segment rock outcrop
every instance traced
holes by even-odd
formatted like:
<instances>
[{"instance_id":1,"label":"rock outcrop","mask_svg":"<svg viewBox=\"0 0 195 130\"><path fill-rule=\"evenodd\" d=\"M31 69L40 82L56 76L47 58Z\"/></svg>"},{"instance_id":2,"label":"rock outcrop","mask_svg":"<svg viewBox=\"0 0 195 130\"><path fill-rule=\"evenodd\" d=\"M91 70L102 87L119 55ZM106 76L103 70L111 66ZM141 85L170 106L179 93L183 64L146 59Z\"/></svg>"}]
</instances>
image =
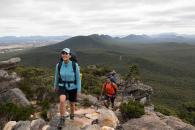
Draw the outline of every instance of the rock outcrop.
<instances>
[{"instance_id":1,"label":"rock outcrop","mask_svg":"<svg viewBox=\"0 0 195 130\"><path fill-rule=\"evenodd\" d=\"M11 102L20 106L29 106L30 104L30 103L27 99L24 94L20 89L16 88L12 89L10 89L7 91L3 93L1 93L0 98L0 102Z\"/></svg>"},{"instance_id":2,"label":"rock outcrop","mask_svg":"<svg viewBox=\"0 0 195 130\"><path fill-rule=\"evenodd\" d=\"M20 106L29 106L30 104L30 103L27 99L24 94L18 87L18 82L22 81L21 80L21 78L14 72L10 72L13 70L10 70L16 67L18 62L20 62L20 58L12 58L6 61L1 61L0 64L0 103L4 103L9 102L16 104ZM0 119L0 130L2 126L2 124L3 124L8 120L1 116ZM9 126L13 125L13 122L10 122L12 123L7 126ZM10 127L6 128L4 129L10 129L8 128ZM8 70L9 68L9 72L8 74Z\"/></svg>"},{"instance_id":3,"label":"rock outcrop","mask_svg":"<svg viewBox=\"0 0 195 130\"><path fill-rule=\"evenodd\" d=\"M140 118L132 119L123 124L122 126L124 130L195 130L195 126L194 128L193 126L183 122L183 121L175 117L171 116L166 116L158 112L153 111L153 109L146 107L145 110L146 114L144 115Z\"/></svg>"},{"instance_id":4,"label":"rock outcrop","mask_svg":"<svg viewBox=\"0 0 195 130\"><path fill-rule=\"evenodd\" d=\"M130 85L126 87L125 94L124 92L125 96L126 96L130 95L134 97L135 100L138 100L144 104L147 102L150 102L150 97L153 92L153 90L151 86L143 84L144 83L137 83Z\"/></svg>"},{"instance_id":5,"label":"rock outcrop","mask_svg":"<svg viewBox=\"0 0 195 130\"><path fill-rule=\"evenodd\" d=\"M13 72L10 74L8 74L8 72L4 70L1 70L0 68L0 93L7 91L10 89L17 87L17 83L22 79L14 72Z\"/></svg>"},{"instance_id":6,"label":"rock outcrop","mask_svg":"<svg viewBox=\"0 0 195 130\"><path fill-rule=\"evenodd\" d=\"M14 58L12 58L8 60L4 61L0 61L0 69L2 69L6 70L15 68L17 66L17 62L18 63L22 60L18 57Z\"/></svg>"},{"instance_id":7,"label":"rock outcrop","mask_svg":"<svg viewBox=\"0 0 195 130\"><path fill-rule=\"evenodd\" d=\"M46 122L42 119L37 119L32 121L30 127L31 125L31 129L29 130L41 130L46 124Z\"/></svg>"},{"instance_id":8,"label":"rock outcrop","mask_svg":"<svg viewBox=\"0 0 195 130\"><path fill-rule=\"evenodd\" d=\"M30 121L20 121L18 122L17 122L15 126L12 128L15 130L31 130Z\"/></svg>"},{"instance_id":9,"label":"rock outcrop","mask_svg":"<svg viewBox=\"0 0 195 130\"><path fill-rule=\"evenodd\" d=\"M11 102L15 104L21 105L22 106L26 106L30 105L30 103L26 98L24 94L21 90L16 87L18 87L17 84L21 79L15 72L13 72L10 74L4 69L12 68L16 67L17 63L20 62L20 58L12 58L6 61L1 61L0 64L0 103L5 102Z\"/></svg>"},{"instance_id":10,"label":"rock outcrop","mask_svg":"<svg viewBox=\"0 0 195 130\"><path fill-rule=\"evenodd\" d=\"M3 130L12 130L14 126L15 126L17 122L15 121L10 121L4 126Z\"/></svg>"},{"instance_id":11,"label":"rock outcrop","mask_svg":"<svg viewBox=\"0 0 195 130\"><path fill-rule=\"evenodd\" d=\"M12 59L5 61L1 61L0 64L0 93L2 93L8 91L10 89L17 87L16 83L20 81L22 79L14 72L13 71L10 75L5 69L6 67L9 68L13 68L13 66L13 64L15 68L17 64L20 60L20 58L12 58ZM10 67L11 65L12 67Z\"/></svg>"},{"instance_id":12,"label":"rock outcrop","mask_svg":"<svg viewBox=\"0 0 195 130\"><path fill-rule=\"evenodd\" d=\"M139 81L138 82L132 81L134 80L130 81L129 80L125 81L123 80L120 74L116 73L113 69L113 71L108 73L107 75L106 73L106 76L112 78L110 79L115 79L116 83L117 84L119 89L118 92L119 95L123 95L124 96L123 99L128 101L129 100L136 100L143 104L150 103L151 98L150 98L153 92L153 90L151 86L143 84L143 83Z\"/></svg>"}]
</instances>

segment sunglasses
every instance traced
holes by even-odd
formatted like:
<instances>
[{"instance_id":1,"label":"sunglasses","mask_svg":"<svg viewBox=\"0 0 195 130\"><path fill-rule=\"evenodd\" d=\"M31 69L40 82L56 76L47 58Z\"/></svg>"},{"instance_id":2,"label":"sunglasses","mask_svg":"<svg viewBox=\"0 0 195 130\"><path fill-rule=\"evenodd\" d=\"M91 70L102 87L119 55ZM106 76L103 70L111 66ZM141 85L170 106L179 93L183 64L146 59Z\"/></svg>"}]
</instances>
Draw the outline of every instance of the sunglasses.
<instances>
[{"instance_id":1,"label":"sunglasses","mask_svg":"<svg viewBox=\"0 0 195 130\"><path fill-rule=\"evenodd\" d=\"M64 51L60 53L63 55L67 55L70 54Z\"/></svg>"}]
</instances>

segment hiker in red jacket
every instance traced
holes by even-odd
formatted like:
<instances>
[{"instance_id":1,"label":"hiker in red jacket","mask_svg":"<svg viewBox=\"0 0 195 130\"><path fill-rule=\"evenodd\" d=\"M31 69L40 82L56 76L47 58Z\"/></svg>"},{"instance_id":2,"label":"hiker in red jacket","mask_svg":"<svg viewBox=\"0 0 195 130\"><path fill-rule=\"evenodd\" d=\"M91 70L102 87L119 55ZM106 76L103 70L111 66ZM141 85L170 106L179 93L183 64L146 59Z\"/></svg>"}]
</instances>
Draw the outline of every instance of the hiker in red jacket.
<instances>
[{"instance_id":1,"label":"hiker in red jacket","mask_svg":"<svg viewBox=\"0 0 195 130\"><path fill-rule=\"evenodd\" d=\"M117 90L118 90L117 86L113 81L112 83L109 77L105 80L107 81L103 84L102 88L101 97L104 92L105 96L106 102L104 103L107 108L109 108L110 101L113 109L114 107L114 101L116 97Z\"/></svg>"}]
</instances>

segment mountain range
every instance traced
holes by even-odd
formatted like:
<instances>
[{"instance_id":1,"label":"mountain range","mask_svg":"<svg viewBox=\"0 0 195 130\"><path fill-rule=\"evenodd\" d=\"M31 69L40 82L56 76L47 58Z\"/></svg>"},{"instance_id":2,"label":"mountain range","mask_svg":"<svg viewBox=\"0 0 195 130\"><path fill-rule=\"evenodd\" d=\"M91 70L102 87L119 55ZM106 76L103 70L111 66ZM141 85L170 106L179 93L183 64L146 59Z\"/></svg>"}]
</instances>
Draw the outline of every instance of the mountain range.
<instances>
[{"instance_id":1,"label":"mountain range","mask_svg":"<svg viewBox=\"0 0 195 130\"><path fill-rule=\"evenodd\" d=\"M95 39L95 37L100 38L103 40L114 40L116 41L125 43L125 42L129 44L130 43L160 43L169 42L182 43L195 44L195 35L188 35L172 33L163 33L161 34L152 35L148 35L142 34L144 35L139 35L131 34L126 36L114 37L107 35L100 35L94 34L90 36L93 36ZM56 42L56 43L67 39L71 37L71 36L66 35L64 36L20 36L22 37L10 36L0 37L0 45L5 44L18 43L24 43L49 42Z\"/></svg>"}]
</instances>

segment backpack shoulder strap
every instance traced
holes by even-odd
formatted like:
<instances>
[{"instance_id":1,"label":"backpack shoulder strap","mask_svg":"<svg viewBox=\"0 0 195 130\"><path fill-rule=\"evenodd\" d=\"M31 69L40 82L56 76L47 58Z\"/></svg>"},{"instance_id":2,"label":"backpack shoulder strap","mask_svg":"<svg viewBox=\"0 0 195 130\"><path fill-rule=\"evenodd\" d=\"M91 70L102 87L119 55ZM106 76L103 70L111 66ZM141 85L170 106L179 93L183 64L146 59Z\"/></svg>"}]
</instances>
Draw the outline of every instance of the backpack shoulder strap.
<instances>
[{"instance_id":1,"label":"backpack shoulder strap","mask_svg":"<svg viewBox=\"0 0 195 130\"><path fill-rule=\"evenodd\" d=\"M74 61L72 61L72 66L74 74L75 79L74 81L75 85L77 83L76 76L76 62Z\"/></svg>"},{"instance_id":2,"label":"backpack shoulder strap","mask_svg":"<svg viewBox=\"0 0 195 130\"><path fill-rule=\"evenodd\" d=\"M111 85L114 90L116 95L116 93L117 91L114 85L113 84L112 82Z\"/></svg>"},{"instance_id":3,"label":"backpack shoulder strap","mask_svg":"<svg viewBox=\"0 0 195 130\"><path fill-rule=\"evenodd\" d=\"M62 82L61 75L60 76L60 71L62 64L62 60L60 60L58 64L58 78L59 82Z\"/></svg>"}]
</instances>

